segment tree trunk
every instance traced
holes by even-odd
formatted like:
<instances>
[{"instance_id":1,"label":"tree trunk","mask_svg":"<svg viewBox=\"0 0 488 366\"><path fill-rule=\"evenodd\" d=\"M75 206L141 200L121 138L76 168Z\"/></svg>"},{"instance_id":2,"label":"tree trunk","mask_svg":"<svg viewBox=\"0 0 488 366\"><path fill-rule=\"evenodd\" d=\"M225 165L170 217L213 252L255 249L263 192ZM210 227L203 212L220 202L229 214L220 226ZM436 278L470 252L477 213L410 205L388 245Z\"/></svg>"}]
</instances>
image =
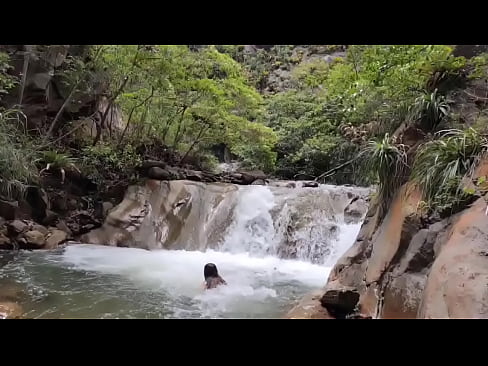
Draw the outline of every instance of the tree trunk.
<instances>
[{"instance_id":1,"label":"tree trunk","mask_svg":"<svg viewBox=\"0 0 488 366\"><path fill-rule=\"evenodd\" d=\"M56 115L49 128L47 132L47 138L51 137L58 120L62 114L65 108L71 100L78 86L80 81L78 81L73 87L72 89L59 110Z\"/></svg>"},{"instance_id":2,"label":"tree trunk","mask_svg":"<svg viewBox=\"0 0 488 366\"><path fill-rule=\"evenodd\" d=\"M179 133L180 135L181 128L185 113L188 107L185 106L182 111L180 120L179 121L177 130L175 136L173 145L173 149L176 149L179 142L179 137L180 139Z\"/></svg>"},{"instance_id":3,"label":"tree trunk","mask_svg":"<svg viewBox=\"0 0 488 366\"><path fill-rule=\"evenodd\" d=\"M334 174L339 170L351 164L360 157L361 154L358 154L357 156L350 160L338 166L323 173L316 178L315 177L315 181L317 181L323 178L329 177L330 176Z\"/></svg>"},{"instance_id":4,"label":"tree trunk","mask_svg":"<svg viewBox=\"0 0 488 366\"><path fill-rule=\"evenodd\" d=\"M25 45L24 48L24 59L22 75L20 89L19 105L21 106L22 105L25 87L28 70L31 54L33 47L29 45Z\"/></svg>"},{"instance_id":5,"label":"tree trunk","mask_svg":"<svg viewBox=\"0 0 488 366\"><path fill-rule=\"evenodd\" d=\"M203 125L199 132L199 133L196 138L187 151L180 161L180 164L182 164L196 145L200 142L200 139L203 134L209 127L208 125Z\"/></svg>"},{"instance_id":6,"label":"tree trunk","mask_svg":"<svg viewBox=\"0 0 488 366\"><path fill-rule=\"evenodd\" d=\"M134 110L144 105L145 104L153 97L154 93L154 89L152 86L151 90L151 94L139 104L133 107L130 112L127 123L120 138L117 146L120 146L128 129Z\"/></svg>"}]
</instances>

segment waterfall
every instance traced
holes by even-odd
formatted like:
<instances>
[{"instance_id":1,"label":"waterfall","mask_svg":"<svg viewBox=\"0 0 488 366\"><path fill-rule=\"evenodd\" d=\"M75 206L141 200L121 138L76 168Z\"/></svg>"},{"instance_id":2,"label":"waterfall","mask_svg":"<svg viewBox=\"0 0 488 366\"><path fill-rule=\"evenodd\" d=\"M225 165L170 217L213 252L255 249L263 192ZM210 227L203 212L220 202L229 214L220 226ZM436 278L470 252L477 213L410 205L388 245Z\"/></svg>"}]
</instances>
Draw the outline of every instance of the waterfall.
<instances>
[{"instance_id":1,"label":"waterfall","mask_svg":"<svg viewBox=\"0 0 488 366\"><path fill-rule=\"evenodd\" d=\"M204 251L210 249L233 253L247 253L254 256L272 255L281 258L298 259L320 264L332 265L353 242L366 212L369 189L365 188L322 185L315 188L310 188L278 182L268 186L253 185L245 186L218 183L212 184L184 181L158 182L150 181L144 187L130 187L123 202L110 213L103 227L86 235L81 241L103 245L124 246L148 249L179 249ZM351 202L355 203L355 210L348 212Z\"/></svg>"}]
</instances>

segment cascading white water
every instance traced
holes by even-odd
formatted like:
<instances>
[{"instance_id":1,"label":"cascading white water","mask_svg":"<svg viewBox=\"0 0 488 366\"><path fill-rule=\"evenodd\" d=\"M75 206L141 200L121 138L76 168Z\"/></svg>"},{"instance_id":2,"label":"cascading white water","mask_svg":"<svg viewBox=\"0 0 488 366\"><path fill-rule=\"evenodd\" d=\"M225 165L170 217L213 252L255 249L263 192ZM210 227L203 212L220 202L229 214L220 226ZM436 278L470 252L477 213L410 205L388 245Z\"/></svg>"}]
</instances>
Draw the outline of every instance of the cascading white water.
<instances>
[{"instance_id":1,"label":"cascading white water","mask_svg":"<svg viewBox=\"0 0 488 366\"><path fill-rule=\"evenodd\" d=\"M139 318L252 317L281 317L305 293L323 286L333 263L352 245L360 227L360 219L351 225L344 221L344 211L350 200L348 191L364 196L366 191L354 188L323 186L316 188L291 188L271 186L242 186L230 192L220 200L217 196L198 200L184 199L193 204L189 218L203 217L200 231L196 226L180 238L202 238L202 232L208 235L205 239L220 237L220 243L191 244L192 250L146 250L131 248L116 248L92 245L73 245L59 251L22 253L0 270L0 287L3 277L26 286L28 295L24 304L28 317L135 317ZM203 266L209 262L215 263L229 285L203 292ZM216 223L229 222L221 235L214 231ZM228 219L214 217L228 211ZM212 202L212 207L202 207L207 202ZM184 245L177 239L172 245ZM147 222L158 222L154 216ZM221 203L229 206L227 211ZM192 186L195 195L198 191Z\"/></svg>"},{"instance_id":2,"label":"cascading white water","mask_svg":"<svg viewBox=\"0 0 488 366\"><path fill-rule=\"evenodd\" d=\"M223 243L220 247L220 251L227 251L233 253L239 253L246 252L252 255L257 256L269 254L276 254L277 239L271 211L275 204L274 194L267 187L261 186L248 186L240 188L240 192L235 210L234 220L228 229L227 234L224 238Z\"/></svg>"}]
</instances>

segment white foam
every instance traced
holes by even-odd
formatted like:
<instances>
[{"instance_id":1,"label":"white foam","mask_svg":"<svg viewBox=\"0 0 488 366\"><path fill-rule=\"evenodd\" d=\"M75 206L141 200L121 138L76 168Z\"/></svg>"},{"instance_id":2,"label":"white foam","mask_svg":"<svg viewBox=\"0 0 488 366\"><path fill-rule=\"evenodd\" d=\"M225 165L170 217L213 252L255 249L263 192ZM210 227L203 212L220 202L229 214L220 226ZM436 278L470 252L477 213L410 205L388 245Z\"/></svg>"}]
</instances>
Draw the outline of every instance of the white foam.
<instances>
[{"instance_id":1,"label":"white foam","mask_svg":"<svg viewBox=\"0 0 488 366\"><path fill-rule=\"evenodd\" d=\"M63 255L63 262L73 266L77 269L121 276L131 281L139 287L165 291L174 299L184 296L189 297L198 302L203 316L211 316L223 312L232 312L252 314L253 311L258 311L260 306L267 306L268 300L278 297L276 288L293 282L301 287L314 288L323 286L331 268L300 261L284 260L270 256L257 258L245 253L235 254L223 252L208 251L204 253L195 251L148 251L130 248L118 248L81 244L67 247ZM229 284L209 291L203 291L203 266L209 262L216 263L220 274Z\"/></svg>"}]
</instances>

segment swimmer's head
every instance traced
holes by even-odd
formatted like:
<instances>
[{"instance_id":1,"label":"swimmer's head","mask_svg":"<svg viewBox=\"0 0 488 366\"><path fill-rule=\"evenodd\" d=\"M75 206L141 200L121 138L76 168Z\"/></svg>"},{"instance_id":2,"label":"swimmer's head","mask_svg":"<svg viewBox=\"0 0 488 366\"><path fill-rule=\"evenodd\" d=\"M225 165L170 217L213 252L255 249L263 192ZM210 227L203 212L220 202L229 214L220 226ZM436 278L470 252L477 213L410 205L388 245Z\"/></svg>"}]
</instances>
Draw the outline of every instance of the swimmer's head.
<instances>
[{"instance_id":1,"label":"swimmer's head","mask_svg":"<svg viewBox=\"0 0 488 366\"><path fill-rule=\"evenodd\" d=\"M217 268L215 264L211 263L207 263L204 268L204 278L206 279L210 277L215 277L219 276Z\"/></svg>"}]
</instances>

